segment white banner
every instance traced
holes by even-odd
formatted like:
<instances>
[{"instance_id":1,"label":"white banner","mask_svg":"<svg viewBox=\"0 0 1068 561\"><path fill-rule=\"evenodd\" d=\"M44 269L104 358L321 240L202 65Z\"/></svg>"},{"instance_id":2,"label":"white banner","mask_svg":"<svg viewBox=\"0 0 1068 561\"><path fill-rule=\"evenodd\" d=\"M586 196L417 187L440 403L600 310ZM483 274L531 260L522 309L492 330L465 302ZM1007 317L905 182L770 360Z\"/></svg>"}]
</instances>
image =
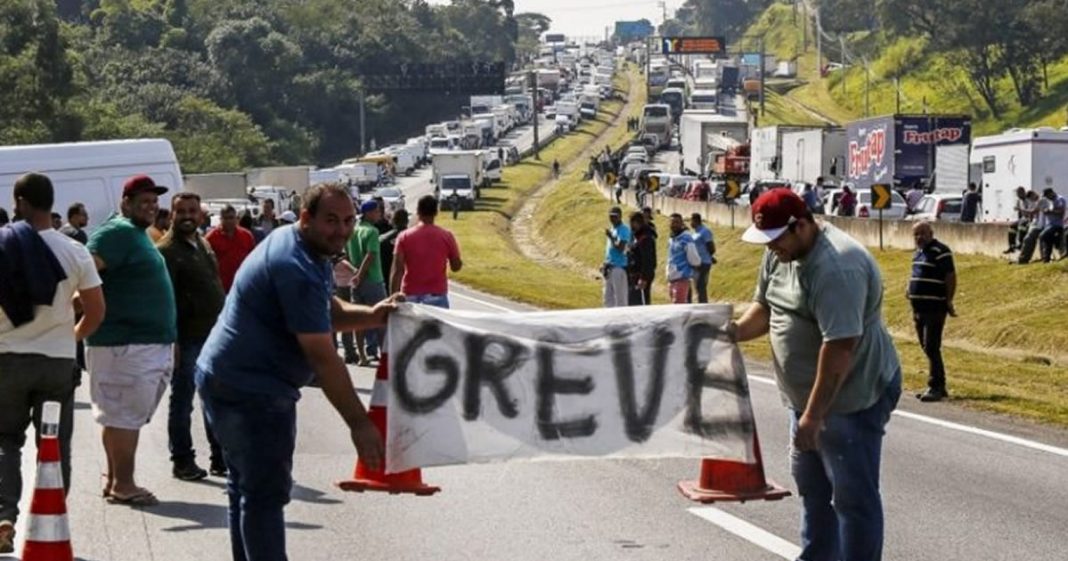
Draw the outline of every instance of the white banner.
<instances>
[{"instance_id":1,"label":"white banner","mask_svg":"<svg viewBox=\"0 0 1068 561\"><path fill-rule=\"evenodd\" d=\"M732 314L727 305L657 306L513 314L476 313L405 304L390 318L388 330L389 372L387 471L393 473L411 468L520 459L604 456L637 458L714 456L752 461L753 418L742 356L723 331Z\"/></svg>"}]
</instances>

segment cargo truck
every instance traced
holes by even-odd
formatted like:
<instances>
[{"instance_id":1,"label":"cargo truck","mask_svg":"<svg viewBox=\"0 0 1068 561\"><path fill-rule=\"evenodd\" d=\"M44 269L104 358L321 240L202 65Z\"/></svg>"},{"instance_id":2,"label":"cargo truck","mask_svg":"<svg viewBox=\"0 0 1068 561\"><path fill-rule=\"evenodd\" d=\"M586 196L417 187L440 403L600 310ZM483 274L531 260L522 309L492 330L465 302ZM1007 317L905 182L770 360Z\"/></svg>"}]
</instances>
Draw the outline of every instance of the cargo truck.
<instances>
[{"instance_id":1,"label":"cargo truck","mask_svg":"<svg viewBox=\"0 0 1068 561\"><path fill-rule=\"evenodd\" d=\"M783 133L782 139L780 176L784 179L793 182L803 182L815 184L818 177L824 177L827 185L840 185L842 176L846 173L844 158L846 149L846 134L843 128L824 128Z\"/></svg>"},{"instance_id":2,"label":"cargo truck","mask_svg":"<svg viewBox=\"0 0 1068 561\"><path fill-rule=\"evenodd\" d=\"M733 116L726 116L710 110L688 110L683 112L680 121L680 142L682 150L682 173L700 175L706 173L714 159L715 154L720 154L737 145L746 143L748 139L748 122ZM735 142L722 142L723 137Z\"/></svg>"},{"instance_id":3,"label":"cargo truck","mask_svg":"<svg viewBox=\"0 0 1068 561\"><path fill-rule=\"evenodd\" d=\"M641 122L641 132L643 136L648 135L656 135L659 147L666 147L670 145L672 133L672 111L670 106L666 104L648 104L643 107L643 114Z\"/></svg>"},{"instance_id":4,"label":"cargo truck","mask_svg":"<svg viewBox=\"0 0 1068 561\"><path fill-rule=\"evenodd\" d=\"M465 209L473 209L481 187L487 186L484 171L484 156L482 150L449 151L445 152L434 152L432 166L433 171L432 178L434 185L435 196L440 200L443 208L451 208L454 203Z\"/></svg>"},{"instance_id":5,"label":"cargo truck","mask_svg":"<svg viewBox=\"0 0 1068 561\"><path fill-rule=\"evenodd\" d=\"M971 140L971 117L963 115L903 115L899 114L872 118L846 124L847 145L846 150L847 176L845 181L852 182L858 189L868 189L873 184L891 184L900 189L906 189L916 183L927 185L933 173L937 146L958 145L969 145Z\"/></svg>"},{"instance_id":6,"label":"cargo truck","mask_svg":"<svg viewBox=\"0 0 1068 561\"><path fill-rule=\"evenodd\" d=\"M782 154L782 138L785 133L803 131L812 127L786 125L776 125L756 128L752 131L751 144L750 180L763 180L784 178L781 174Z\"/></svg>"}]
</instances>

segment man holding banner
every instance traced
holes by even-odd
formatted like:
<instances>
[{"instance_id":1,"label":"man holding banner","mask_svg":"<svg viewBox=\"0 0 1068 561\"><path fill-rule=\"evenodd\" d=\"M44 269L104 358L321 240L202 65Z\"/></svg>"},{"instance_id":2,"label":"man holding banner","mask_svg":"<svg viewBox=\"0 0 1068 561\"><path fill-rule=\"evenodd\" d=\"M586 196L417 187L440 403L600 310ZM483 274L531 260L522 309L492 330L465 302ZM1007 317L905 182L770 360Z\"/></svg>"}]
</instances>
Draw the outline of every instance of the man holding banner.
<instances>
[{"instance_id":1,"label":"man holding banner","mask_svg":"<svg viewBox=\"0 0 1068 561\"><path fill-rule=\"evenodd\" d=\"M302 387L315 376L328 400L344 419L361 460L372 469L379 469L384 455L382 441L355 392L345 364L334 348L333 331L374 329L383 326L388 315L396 308L392 297L371 308L347 303L333 295L332 257L341 253L354 230L355 208L347 190L338 184L319 184L306 193L298 224L278 228L243 262L219 319L207 340L197 363L196 381L210 425L222 447L228 469L229 524L234 561L286 561L284 507L289 502L292 483L291 474L296 435L296 404Z\"/></svg>"},{"instance_id":2,"label":"man holding banner","mask_svg":"<svg viewBox=\"0 0 1068 561\"><path fill-rule=\"evenodd\" d=\"M881 316L883 285L877 264L866 248L832 225L817 222L801 198L788 189L775 189L760 196L752 207L753 225L743 234L743 241L767 245L753 302L742 318L728 329L739 342L770 334L777 383L785 403L791 411L791 467L802 501L801 560L855 559L880 560L883 542L883 516L879 485L881 447L884 428L901 394L901 373L897 354Z\"/></svg>"}]
</instances>

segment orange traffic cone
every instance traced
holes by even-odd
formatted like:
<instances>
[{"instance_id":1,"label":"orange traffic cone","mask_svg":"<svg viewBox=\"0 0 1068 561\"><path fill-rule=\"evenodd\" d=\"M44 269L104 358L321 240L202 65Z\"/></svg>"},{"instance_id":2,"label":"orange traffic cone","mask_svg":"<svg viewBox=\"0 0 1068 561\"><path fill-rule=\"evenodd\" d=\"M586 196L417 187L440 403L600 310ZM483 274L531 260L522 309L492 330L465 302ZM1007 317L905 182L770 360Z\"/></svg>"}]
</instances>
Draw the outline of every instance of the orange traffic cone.
<instances>
[{"instance_id":1,"label":"orange traffic cone","mask_svg":"<svg viewBox=\"0 0 1068 561\"><path fill-rule=\"evenodd\" d=\"M384 469L372 470L365 465L361 458L357 458L353 479L337 482L337 486L343 490L356 492L371 491L387 492L391 494L414 494L420 496L429 496L441 491L440 487L427 485L422 481L420 469L415 469L393 474L386 474ZM388 353L382 353L376 372L368 414L384 441L386 438L388 390Z\"/></svg>"},{"instance_id":2,"label":"orange traffic cone","mask_svg":"<svg viewBox=\"0 0 1068 561\"><path fill-rule=\"evenodd\" d=\"M73 556L65 500L64 482L60 464L61 458L58 437L58 428L60 413L60 403L48 402L44 404L42 416L42 434L38 447L38 463L35 489L32 497L27 528L27 537L24 544L21 559L25 561L73 561Z\"/></svg>"},{"instance_id":3,"label":"orange traffic cone","mask_svg":"<svg viewBox=\"0 0 1068 561\"><path fill-rule=\"evenodd\" d=\"M744 502L754 500L779 500L792 494L786 489L766 480L758 438L754 427L754 448L755 464L726 459L706 458L701 461L699 481L679 481L678 488L683 495L691 500L702 503L725 502Z\"/></svg>"}]
</instances>

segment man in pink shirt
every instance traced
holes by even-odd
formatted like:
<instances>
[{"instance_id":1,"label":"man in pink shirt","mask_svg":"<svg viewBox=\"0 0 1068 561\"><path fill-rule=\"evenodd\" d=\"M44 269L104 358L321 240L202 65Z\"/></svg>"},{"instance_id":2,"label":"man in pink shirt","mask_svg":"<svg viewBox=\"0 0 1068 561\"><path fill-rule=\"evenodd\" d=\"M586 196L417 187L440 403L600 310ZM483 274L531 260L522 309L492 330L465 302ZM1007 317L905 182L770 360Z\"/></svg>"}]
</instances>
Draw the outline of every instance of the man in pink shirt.
<instances>
[{"instance_id":1,"label":"man in pink shirt","mask_svg":"<svg viewBox=\"0 0 1068 561\"><path fill-rule=\"evenodd\" d=\"M434 224L438 209L438 202L435 197L428 195L419 199L417 206L418 224L400 234L396 242L390 281L391 292L402 292L408 301L445 308L449 308L447 266L454 272L460 271L462 262L458 245L452 233Z\"/></svg>"}]
</instances>

